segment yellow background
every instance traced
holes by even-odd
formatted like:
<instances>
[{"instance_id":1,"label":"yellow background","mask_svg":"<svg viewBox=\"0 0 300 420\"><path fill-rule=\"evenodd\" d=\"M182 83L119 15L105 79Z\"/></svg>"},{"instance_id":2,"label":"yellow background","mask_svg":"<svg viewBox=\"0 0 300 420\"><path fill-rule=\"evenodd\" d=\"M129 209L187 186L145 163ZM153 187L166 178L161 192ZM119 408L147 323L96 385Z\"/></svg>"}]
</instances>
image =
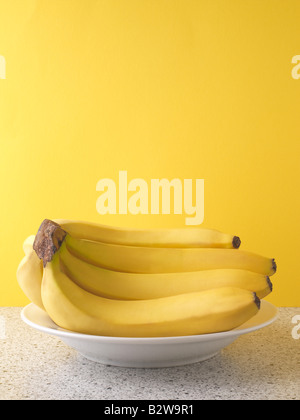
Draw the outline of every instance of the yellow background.
<instances>
[{"instance_id":1,"label":"yellow background","mask_svg":"<svg viewBox=\"0 0 300 420\"><path fill-rule=\"evenodd\" d=\"M29 302L17 284L15 273L23 254L22 241L36 231L44 218L71 218L125 226L184 226L185 215L100 216L96 211L96 182L102 178L113 178L117 183L119 170L127 170L129 180L133 178L182 178L205 178L205 219L203 227L211 227L238 235L242 238L242 248L277 259L278 272L274 278L274 293L267 299L279 306L300 306L299 255L298 240L300 236L299 214L300 144L299 118L300 81L292 78L292 57L300 53L299 34L300 1L296 0L121 0L0 0L0 54L7 60L6 80L0 80L0 182L1 202L0 213L1 251L0 306L24 305Z\"/></svg>"}]
</instances>

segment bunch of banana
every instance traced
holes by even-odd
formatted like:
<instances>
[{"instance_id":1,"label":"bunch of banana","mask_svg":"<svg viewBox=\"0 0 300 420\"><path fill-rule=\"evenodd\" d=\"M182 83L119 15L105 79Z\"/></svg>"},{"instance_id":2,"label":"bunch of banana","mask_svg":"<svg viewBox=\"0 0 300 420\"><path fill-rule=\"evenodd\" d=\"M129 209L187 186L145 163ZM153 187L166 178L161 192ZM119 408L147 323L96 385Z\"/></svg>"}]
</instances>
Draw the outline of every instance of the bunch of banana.
<instances>
[{"instance_id":1,"label":"bunch of banana","mask_svg":"<svg viewBox=\"0 0 300 420\"><path fill-rule=\"evenodd\" d=\"M42 261L37 255L33 248L33 244L35 239L35 235L32 235L26 239L23 244L23 248L25 255L21 261L17 270L17 278L19 285L29 300L42 309L44 308L42 301L41 292L43 273L43 265Z\"/></svg>"},{"instance_id":2,"label":"bunch of banana","mask_svg":"<svg viewBox=\"0 0 300 420\"><path fill-rule=\"evenodd\" d=\"M238 249L241 241L238 237L213 230L196 228L192 229L140 230L120 229L82 222L63 220L44 220L36 236L32 236L25 241L23 247L26 254L17 271L17 277L22 290L32 302L45 310L53 321L61 327L73 331L97 335L143 337L191 335L231 330L239 326L256 314L260 307L260 300L273 291L270 276L276 272L276 265L274 260Z\"/></svg>"}]
</instances>

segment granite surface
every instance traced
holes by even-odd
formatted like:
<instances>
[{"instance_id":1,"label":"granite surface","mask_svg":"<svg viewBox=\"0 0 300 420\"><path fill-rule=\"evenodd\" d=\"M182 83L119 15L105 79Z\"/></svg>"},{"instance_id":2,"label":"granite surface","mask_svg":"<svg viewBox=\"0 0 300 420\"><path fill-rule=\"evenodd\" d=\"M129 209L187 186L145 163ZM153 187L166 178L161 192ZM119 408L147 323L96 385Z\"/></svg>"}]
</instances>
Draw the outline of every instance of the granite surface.
<instances>
[{"instance_id":1,"label":"granite surface","mask_svg":"<svg viewBox=\"0 0 300 420\"><path fill-rule=\"evenodd\" d=\"M133 369L101 365L87 360L56 338L39 332L24 324L20 317L21 308L0 308L0 400L144 400L180 400L223 399L227 400L242 399L267 399L271 400L300 399L300 339L296 339L300 334L300 329L291 321L296 314L300 324L300 308L280 308L278 319L271 325L261 330L242 336L212 359L187 366L157 369Z\"/></svg>"}]
</instances>

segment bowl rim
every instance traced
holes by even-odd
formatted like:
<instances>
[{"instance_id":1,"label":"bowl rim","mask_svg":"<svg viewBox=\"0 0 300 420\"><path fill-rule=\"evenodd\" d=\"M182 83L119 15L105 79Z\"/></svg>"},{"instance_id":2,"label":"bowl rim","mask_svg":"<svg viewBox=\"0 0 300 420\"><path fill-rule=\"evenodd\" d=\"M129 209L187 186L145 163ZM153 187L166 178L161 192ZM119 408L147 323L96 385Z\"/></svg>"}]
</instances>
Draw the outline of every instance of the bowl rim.
<instances>
[{"instance_id":1,"label":"bowl rim","mask_svg":"<svg viewBox=\"0 0 300 420\"><path fill-rule=\"evenodd\" d=\"M260 312L266 311L270 311L271 315L263 322L257 323L249 327L243 328L246 323L235 329L228 331L196 335L179 336L157 337L126 337L104 336L92 335L75 332L63 329L57 326L50 318L46 312L32 303L29 304L22 309L21 314L21 318L26 324L35 329L46 334L59 337L63 339L74 339L88 341L96 341L104 343L129 344L164 344L198 342L204 341L203 342L220 340L234 338L257 330L265 327L273 323L278 318L278 309L272 303L262 300ZM43 315L48 317L50 322L53 323L53 327L43 325L30 319L28 312L33 311L31 310L40 311Z\"/></svg>"}]
</instances>

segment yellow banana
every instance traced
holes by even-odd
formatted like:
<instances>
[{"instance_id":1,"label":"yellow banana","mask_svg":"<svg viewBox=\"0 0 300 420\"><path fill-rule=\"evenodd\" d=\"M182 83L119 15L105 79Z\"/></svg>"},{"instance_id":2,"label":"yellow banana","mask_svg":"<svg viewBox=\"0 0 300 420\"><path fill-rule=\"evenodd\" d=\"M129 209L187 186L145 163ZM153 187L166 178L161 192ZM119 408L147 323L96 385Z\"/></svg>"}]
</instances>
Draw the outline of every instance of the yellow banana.
<instances>
[{"instance_id":1,"label":"yellow banana","mask_svg":"<svg viewBox=\"0 0 300 420\"><path fill-rule=\"evenodd\" d=\"M43 266L42 262L39 258L36 253L33 249L31 244L31 250L30 249L30 244L27 243L25 252L27 253L19 265L17 271L17 279L20 286L22 290L28 299L35 304L41 308L44 309L41 297L41 289L43 273Z\"/></svg>"},{"instance_id":2,"label":"yellow banana","mask_svg":"<svg viewBox=\"0 0 300 420\"><path fill-rule=\"evenodd\" d=\"M210 333L230 330L244 323L258 312L260 302L255 293L242 289L228 287L155 299L133 301L123 300L112 300L97 296L84 290L74 283L61 269L60 265L59 252L56 252L51 262L47 262L45 267L42 285L42 300L48 314L57 325L68 330L95 335L126 337L143 337L176 336ZM64 242L62 247L67 246Z\"/></svg>"},{"instance_id":3,"label":"yellow banana","mask_svg":"<svg viewBox=\"0 0 300 420\"><path fill-rule=\"evenodd\" d=\"M200 228L168 229L128 229L124 228L107 226L99 224L80 221L58 219L54 221L59 224L65 231L75 238L91 240L106 243L110 243L122 245L156 247L175 247L188 248L195 247L224 248L239 248L241 242L239 237L224 233L216 230Z\"/></svg>"},{"instance_id":4,"label":"yellow banana","mask_svg":"<svg viewBox=\"0 0 300 420\"><path fill-rule=\"evenodd\" d=\"M30 235L32 236L27 237L24 242L23 245L23 250L25 254L26 255L27 255L32 252L33 244L35 239L35 235Z\"/></svg>"},{"instance_id":5,"label":"yellow banana","mask_svg":"<svg viewBox=\"0 0 300 420\"><path fill-rule=\"evenodd\" d=\"M143 247L127 246L111 244L79 239L74 238L67 234L65 238L68 249L76 256L88 262L101 267L117 271L122 271L136 273L167 273L197 271L213 269L241 269L251 271L265 275L270 276L274 274L276 270L275 260L252 253L240 250L226 249L200 248L165 248Z\"/></svg>"},{"instance_id":6,"label":"yellow banana","mask_svg":"<svg viewBox=\"0 0 300 420\"><path fill-rule=\"evenodd\" d=\"M256 293L261 300L272 291L272 284L268 276L244 270L232 269L224 269L208 270L189 272L151 274L145 274L122 272L110 270L90 264L76 257L70 253L66 247L62 247L59 253L60 260L64 271L76 284L87 291L99 296L115 299L151 299L193 292L228 286L242 288Z\"/></svg>"}]
</instances>

